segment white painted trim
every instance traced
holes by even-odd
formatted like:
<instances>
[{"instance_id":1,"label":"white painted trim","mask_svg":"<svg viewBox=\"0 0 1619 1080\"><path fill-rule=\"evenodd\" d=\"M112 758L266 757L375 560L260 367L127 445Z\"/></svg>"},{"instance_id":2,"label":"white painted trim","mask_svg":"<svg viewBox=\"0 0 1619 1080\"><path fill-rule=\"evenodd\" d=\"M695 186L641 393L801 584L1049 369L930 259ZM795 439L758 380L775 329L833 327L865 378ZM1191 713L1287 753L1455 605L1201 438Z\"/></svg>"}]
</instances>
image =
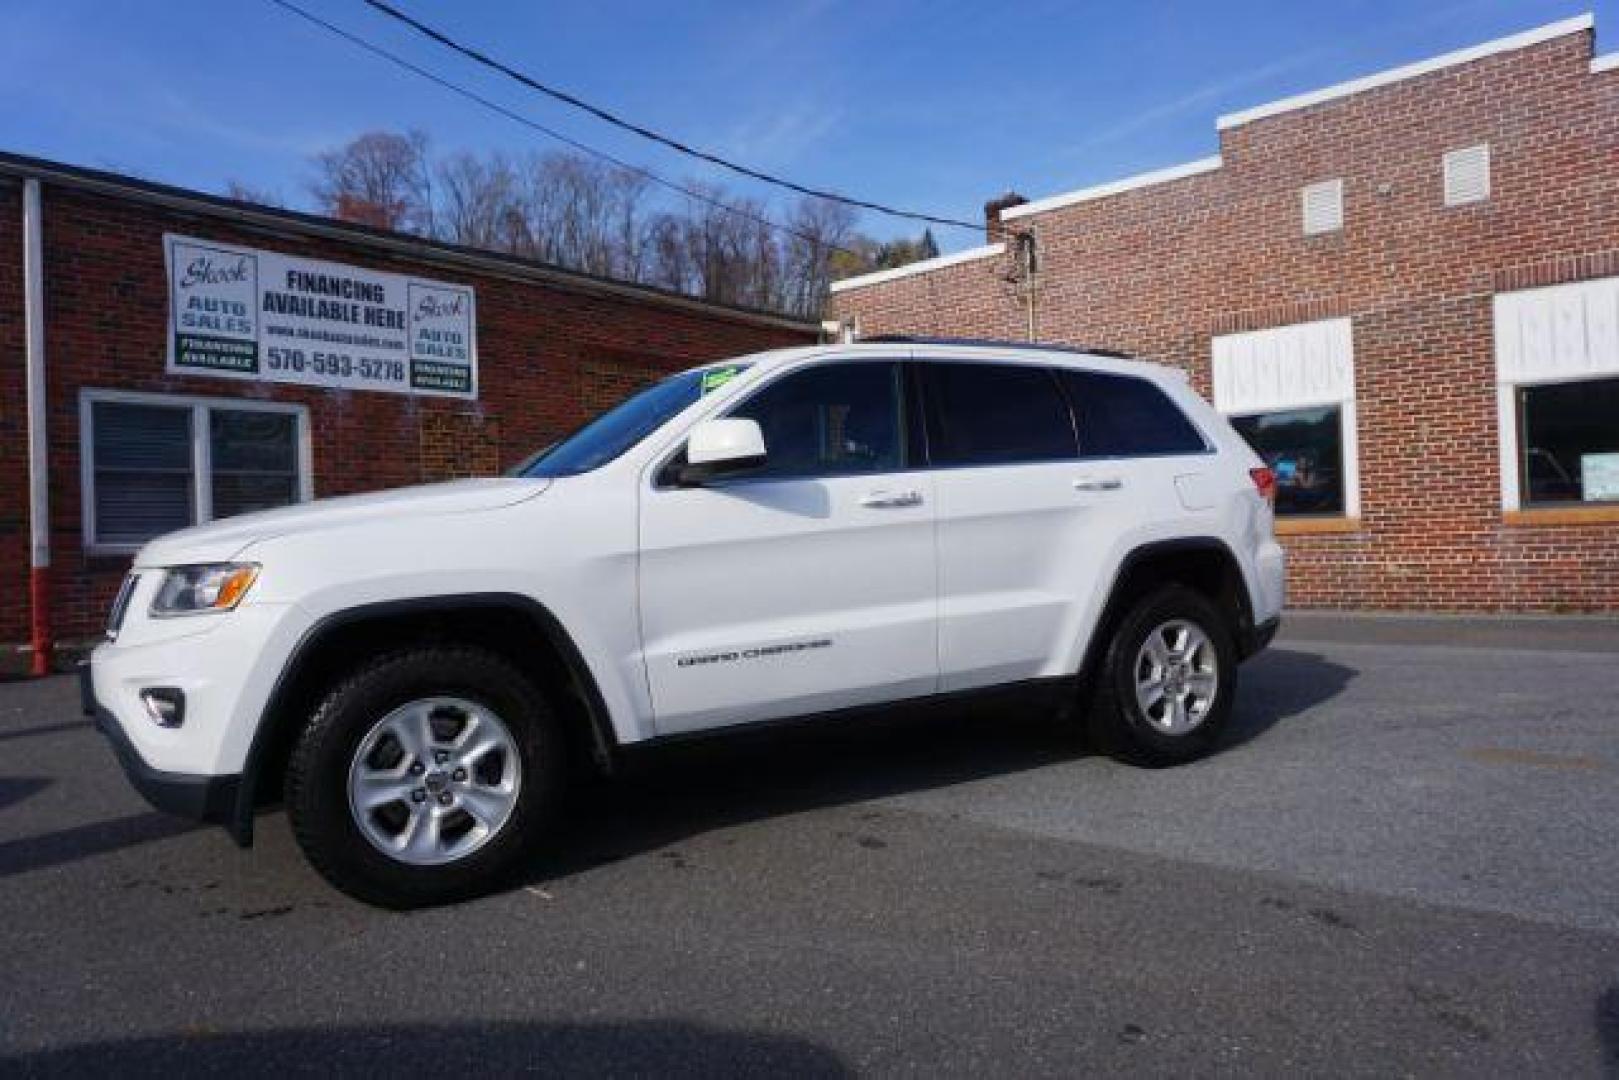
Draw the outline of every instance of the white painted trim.
<instances>
[{"instance_id":1,"label":"white painted trim","mask_svg":"<svg viewBox=\"0 0 1619 1080\"><path fill-rule=\"evenodd\" d=\"M1517 385L1501 381L1497 386L1498 394L1497 409L1498 417L1499 473L1502 504L1503 511L1516 511L1521 509L1521 497L1519 467L1519 439L1516 404L1517 398Z\"/></svg>"},{"instance_id":2,"label":"white painted trim","mask_svg":"<svg viewBox=\"0 0 1619 1080\"><path fill-rule=\"evenodd\" d=\"M1118 180L1032 201L1005 209L1000 214L1001 220L1007 221L1133 190L1217 170L1223 165L1220 156L1216 155L1135 175Z\"/></svg>"},{"instance_id":3,"label":"white painted trim","mask_svg":"<svg viewBox=\"0 0 1619 1080\"><path fill-rule=\"evenodd\" d=\"M1313 91L1278 100L1219 117L1215 126L1221 131L1283 113L1323 103L1501 53L1524 48L1563 36L1592 29L1595 19L1590 12L1581 15L1445 54Z\"/></svg>"},{"instance_id":4,"label":"white painted trim","mask_svg":"<svg viewBox=\"0 0 1619 1080\"><path fill-rule=\"evenodd\" d=\"M1619 69L1619 51L1595 58L1591 62L1590 67L1591 73L1599 73Z\"/></svg>"},{"instance_id":5,"label":"white painted trim","mask_svg":"<svg viewBox=\"0 0 1619 1080\"><path fill-rule=\"evenodd\" d=\"M45 346L46 314L43 260L41 184L31 177L24 182L22 222L23 230L23 277L24 281L26 450L29 492L30 569L44 569L51 565L49 513L49 444L47 436L47 418L49 409ZM33 617L38 625L38 612Z\"/></svg>"},{"instance_id":6,"label":"white painted trim","mask_svg":"<svg viewBox=\"0 0 1619 1080\"><path fill-rule=\"evenodd\" d=\"M1340 416L1344 473L1346 517L1357 519L1361 516L1361 490L1359 462L1358 417L1356 396L1352 392L1342 403Z\"/></svg>"},{"instance_id":7,"label":"white painted trim","mask_svg":"<svg viewBox=\"0 0 1619 1080\"><path fill-rule=\"evenodd\" d=\"M1619 376L1619 275L1495 294L1493 301L1496 381L1525 385L1574 381Z\"/></svg>"},{"instance_id":8,"label":"white painted trim","mask_svg":"<svg viewBox=\"0 0 1619 1080\"><path fill-rule=\"evenodd\" d=\"M831 283L830 292L835 293L878 284L967 262L1002 255L1005 250L1005 243L994 243L905 265L900 267L844 279Z\"/></svg>"},{"instance_id":9,"label":"white painted trim","mask_svg":"<svg viewBox=\"0 0 1619 1080\"><path fill-rule=\"evenodd\" d=\"M194 524L213 521L211 429L208 407L192 404L191 411L193 502Z\"/></svg>"},{"instance_id":10,"label":"white painted trim","mask_svg":"<svg viewBox=\"0 0 1619 1080\"><path fill-rule=\"evenodd\" d=\"M79 438L82 547L86 555L128 555L137 552L143 544L98 543L96 537L94 484L95 480L93 404L103 402L155 405L191 409L193 496L193 525L211 521L211 450L208 419L210 409L288 413L295 418L298 500L307 502L314 498L311 432L308 406L293 403L222 397L212 397L85 388L80 391Z\"/></svg>"}]
</instances>

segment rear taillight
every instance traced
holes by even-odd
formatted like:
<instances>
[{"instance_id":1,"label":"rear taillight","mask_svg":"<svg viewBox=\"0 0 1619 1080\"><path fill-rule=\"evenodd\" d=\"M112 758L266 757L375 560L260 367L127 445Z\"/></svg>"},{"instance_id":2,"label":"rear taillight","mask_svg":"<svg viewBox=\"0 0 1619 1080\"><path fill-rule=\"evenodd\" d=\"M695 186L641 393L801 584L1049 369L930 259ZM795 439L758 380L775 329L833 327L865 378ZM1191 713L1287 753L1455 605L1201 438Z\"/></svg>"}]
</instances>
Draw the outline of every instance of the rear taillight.
<instances>
[{"instance_id":1,"label":"rear taillight","mask_svg":"<svg viewBox=\"0 0 1619 1080\"><path fill-rule=\"evenodd\" d=\"M1250 476L1261 498L1274 508L1277 487L1276 476L1272 469L1266 467L1250 468Z\"/></svg>"}]
</instances>

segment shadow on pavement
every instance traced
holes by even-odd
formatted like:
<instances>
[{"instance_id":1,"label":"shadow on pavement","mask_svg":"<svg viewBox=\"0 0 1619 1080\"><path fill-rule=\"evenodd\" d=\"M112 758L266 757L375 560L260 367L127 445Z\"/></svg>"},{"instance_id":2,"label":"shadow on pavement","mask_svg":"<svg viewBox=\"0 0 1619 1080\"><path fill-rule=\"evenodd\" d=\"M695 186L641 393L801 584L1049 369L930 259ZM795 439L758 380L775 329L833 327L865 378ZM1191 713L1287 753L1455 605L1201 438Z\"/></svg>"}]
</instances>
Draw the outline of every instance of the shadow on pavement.
<instances>
[{"instance_id":1,"label":"shadow on pavement","mask_svg":"<svg viewBox=\"0 0 1619 1080\"><path fill-rule=\"evenodd\" d=\"M1227 747L1240 745L1260 736L1276 724L1337 696L1359 674L1353 669L1326 659L1317 653L1289 647L1272 647L1243 666L1237 700L1224 743Z\"/></svg>"},{"instance_id":2,"label":"shadow on pavement","mask_svg":"<svg viewBox=\"0 0 1619 1080\"><path fill-rule=\"evenodd\" d=\"M1595 1022L1599 1039L1603 1050L1606 1075L1619 1076L1619 984L1607 989L1597 1000L1595 1012Z\"/></svg>"},{"instance_id":3,"label":"shadow on pavement","mask_svg":"<svg viewBox=\"0 0 1619 1080\"><path fill-rule=\"evenodd\" d=\"M531 881L553 879L668 845L703 833L767 818L1014 774L1093 756L1074 725L1034 708L960 707L911 710L668 746L634 755L614 781L590 786L573 798L560 834L568 838L556 853L531 870ZM1224 744L1228 747L1257 739L1271 727L1339 693L1356 673L1307 651L1272 650L1244 668L1236 713Z\"/></svg>"},{"instance_id":4,"label":"shadow on pavement","mask_svg":"<svg viewBox=\"0 0 1619 1080\"><path fill-rule=\"evenodd\" d=\"M153 811L97 822L0 843L0 878L52 866L73 862L111 851L187 833L198 827L194 823L166 814Z\"/></svg>"},{"instance_id":5,"label":"shadow on pavement","mask_svg":"<svg viewBox=\"0 0 1619 1080\"><path fill-rule=\"evenodd\" d=\"M619 1023L508 1023L311 1028L245 1033L197 1033L93 1043L1 1059L0 1066L10 1076L79 1076L196 1074L293 1075L451 1075L472 1070L497 1075L518 1072L574 1076L649 1075L699 1077L754 1075L839 1077L853 1074L834 1053L796 1037L722 1030L686 1022L638 1021Z\"/></svg>"},{"instance_id":6,"label":"shadow on pavement","mask_svg":"<svg viewBox=\"0 0 1619 1080\"><path fill-rule=\"evenodd\" d=\"M50 786L53 780L42 777L0 777L0 812L13 805L22 802Z\"/></svg>"},{"instance_id":7,"label":"shadow on pavement","mask_svg":"<svg viewBox=\"0 0 1619 1080\"><path fill-rule=\"evenodd\" d=\"M22 729L0 731L0 741L54 734L67 731L93 728L93 720L74 720L44 724Z\"/></svg>"},{"instance_id":8,"label":"shadow on pavement","mask_svg":"<svg viewBox=\"0 0 1619 1080\"><path fill-rule=\"evenodd\" d=\"M542 878L553 878L670 844L704 832L770 817L1013 774L1090 756L1074 725L1060 723L1047 710L981 704L914 709L665 747L637 755L613 782L589 786L572 800L559 853L536 870ZM1310 652L1275 647L1245 666L1227 747L1260 738L1271 727L1339 693L1356 673ZM0 878L183 834L200 826L162 813L148 812L0 842ZM51 782L44 778L0 778L0 808L23 801Z\"/></svg>"}]
</instances>

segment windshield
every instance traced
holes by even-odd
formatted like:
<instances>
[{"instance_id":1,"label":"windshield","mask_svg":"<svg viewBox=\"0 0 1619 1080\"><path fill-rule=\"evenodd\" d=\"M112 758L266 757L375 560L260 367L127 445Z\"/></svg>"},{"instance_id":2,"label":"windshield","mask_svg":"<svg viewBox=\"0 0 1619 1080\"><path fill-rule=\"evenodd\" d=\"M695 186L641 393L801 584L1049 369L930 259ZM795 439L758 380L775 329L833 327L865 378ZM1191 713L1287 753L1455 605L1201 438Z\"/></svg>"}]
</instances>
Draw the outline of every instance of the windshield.
<instances>
[{"instance_id":1,"label":"windshield","mask_svg":"<svg viewBox=\"0 0 1619 1080\"><path fill-rule=\"evenodd\" d=\"M533 478L550 478L576 475L593 470L617 458L700 397L727 383L747 368L747 364L730 364L685 372L646 387L560 441L538 452L512 471L512 475Z\"/></svg>"}]
</instances>

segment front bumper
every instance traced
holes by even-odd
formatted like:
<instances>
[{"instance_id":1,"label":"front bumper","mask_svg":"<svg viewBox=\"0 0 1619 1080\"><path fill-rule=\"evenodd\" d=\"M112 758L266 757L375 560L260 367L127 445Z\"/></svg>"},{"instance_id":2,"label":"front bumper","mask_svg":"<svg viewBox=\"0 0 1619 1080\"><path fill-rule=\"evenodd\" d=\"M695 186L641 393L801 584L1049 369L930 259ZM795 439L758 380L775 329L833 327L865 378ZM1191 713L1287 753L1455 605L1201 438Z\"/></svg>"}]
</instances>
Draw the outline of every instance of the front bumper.
<instances>
[{"instance_id":1,"label":"front bumper","mask_svg":"<svg viewBox=\"0 0 1619 1080\"><path fill-rule=\"evenodd\" d=\"M1242 653L1244 659L1250 658L1268 647L1274 639L1279 630L1281 622L1281 616L1275 616L1256 625L1248 636L1248 640L1244 645Z\"/></svg>"},{"instance_id":2,"label":"front bumper","mask_svg":"<svg viewBox=\"0 0 1619 1080\"><path fill-rule=\"evenodd\" d=\"M156 809L195 820L228 824L235 819L242 779L240 775L200 775L159 770L147 763L128 736L117 716L98 702L94 685L91 661L80 664L78 673L82 708L85 714L94 718L98 730L108 738L128 779L138 792Z\"/></svg>"}]
</instances>

